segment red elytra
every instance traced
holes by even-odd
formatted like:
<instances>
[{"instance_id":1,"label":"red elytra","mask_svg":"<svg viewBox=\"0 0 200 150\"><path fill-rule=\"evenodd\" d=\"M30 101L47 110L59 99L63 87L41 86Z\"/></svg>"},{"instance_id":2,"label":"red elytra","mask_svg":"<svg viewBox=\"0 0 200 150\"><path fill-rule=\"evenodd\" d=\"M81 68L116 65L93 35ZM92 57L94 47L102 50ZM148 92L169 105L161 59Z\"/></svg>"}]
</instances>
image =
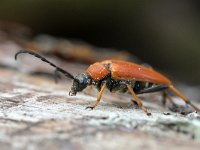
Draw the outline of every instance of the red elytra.
<instances>
[{"instance_id":1,"label":"red elytra","mask_svg":"<svg viewBox=\"0 0 200 150\"><path fill-rule=\"evenodd\" d=\"M100 80L102 79L110 73L111 73L111 78L121 80L131 80L149 82L153 83L170 85L172 84L170 80L168 78L161 74L151 68L147 68L143 66L137 64L119 60L106 60L101 62L93 64L88 67L87 71L91 76L92 78L96 80ZM109 65L109 68L107 68L107 65Z\"/></svg>"}]
</instances>

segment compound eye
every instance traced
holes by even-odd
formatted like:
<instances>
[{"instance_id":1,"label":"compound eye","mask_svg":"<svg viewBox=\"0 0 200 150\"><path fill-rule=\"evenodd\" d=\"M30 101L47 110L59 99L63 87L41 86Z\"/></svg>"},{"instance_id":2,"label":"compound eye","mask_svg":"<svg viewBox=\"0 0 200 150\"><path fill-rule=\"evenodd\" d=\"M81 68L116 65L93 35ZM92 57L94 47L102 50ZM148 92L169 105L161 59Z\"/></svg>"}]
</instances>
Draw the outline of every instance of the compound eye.
<instances>
[{"instance_id":1,"label":"compound eye","mask_svg":"<svg viewBox=\"0 0 200 150\"><path fill-rule=\"evenodd\" d=\"M83 78L79 78L79 82L80 84L84 83L84 79Z\"/></svg>"},{"instance_id":2,"label":"compound eye","mask_svg":"<svg viewBox=\"0 0 200 150\"><path fill-rule=\"evenodd\" d=\"M84 78L80 75L76 76L77 77L73 80L78 83L83 83L84 82Z\"/></svg>"}]
</instances>

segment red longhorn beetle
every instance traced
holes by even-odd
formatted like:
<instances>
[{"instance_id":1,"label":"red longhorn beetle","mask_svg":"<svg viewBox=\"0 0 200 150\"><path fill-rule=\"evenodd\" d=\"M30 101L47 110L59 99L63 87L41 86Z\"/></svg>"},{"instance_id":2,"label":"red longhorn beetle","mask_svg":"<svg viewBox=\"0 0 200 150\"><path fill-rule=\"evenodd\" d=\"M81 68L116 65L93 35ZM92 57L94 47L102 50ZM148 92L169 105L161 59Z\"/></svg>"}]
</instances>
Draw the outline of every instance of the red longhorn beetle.
<instances>
[{"instance_id":1,"label":"red longhorn beetle","mask_svg":"<svg viewBox=\"0 0 200 150\"><path fill-rule=\"evenodd\" d=\"M47 63L56 68L56 71L63 73L67 77L73 80L73 84L69 93L70 96L76 95L76 93L81 91L87 87L87 86L92 85L96 86L99 91L97 99L95 104L86 108L94 109L99 103L103 92L106 87L112 92L116 91L123 92L129 91L132 95L138 105L147 115L151 115L143 105L141 101L137 96L137 94L148 93L169 89L175 93L178 96L183 99L183 100L197 111L200 111L200 109L190 102L188 98L186 97L174 87L171 81L163 75L159 73L151 68L149 68L133 63L124 61L116 60L107 60L100 62L95 63L89 66L86 73L82 73L75 76L66 71L61 68L57 67L57 66L38 54L34 52L26 50L22 50L15 54L15 59L17 59L17 56L22 53L27 53L39 58L43 61Z\"/></svg>"}]
</instances>

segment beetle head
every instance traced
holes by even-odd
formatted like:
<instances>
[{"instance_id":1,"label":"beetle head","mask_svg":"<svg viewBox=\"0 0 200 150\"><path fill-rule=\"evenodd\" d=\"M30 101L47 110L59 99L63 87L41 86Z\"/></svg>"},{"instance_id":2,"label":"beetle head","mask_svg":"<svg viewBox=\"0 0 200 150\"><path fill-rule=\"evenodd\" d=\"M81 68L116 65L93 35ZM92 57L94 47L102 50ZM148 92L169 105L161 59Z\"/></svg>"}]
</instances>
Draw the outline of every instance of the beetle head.
<instances>
[{"instance_id":1,"label":"beetle head","mask_svg":"<svg viewBox=\"0 0 200 150\"><path fill-rule=\"evenodd\" d=\"M72 96L76 95L76 93L81 91L87 87L87 86L91 84L91 80L92 81L90 76L86 73L81 73L83 74L78 74L78 75L74 77L73 84L71 88L71 91L69 93L70 96Z\"/></svg>"}]
</instances>

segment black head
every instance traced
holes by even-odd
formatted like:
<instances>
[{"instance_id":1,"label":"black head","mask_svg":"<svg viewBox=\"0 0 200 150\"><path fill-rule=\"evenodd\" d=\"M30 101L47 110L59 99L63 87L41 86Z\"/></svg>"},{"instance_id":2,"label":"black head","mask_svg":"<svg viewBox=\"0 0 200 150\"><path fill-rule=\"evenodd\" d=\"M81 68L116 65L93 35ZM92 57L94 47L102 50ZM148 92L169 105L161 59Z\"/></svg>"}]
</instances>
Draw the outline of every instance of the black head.
<instances>
[{"instance_id":1,"label":"black head","mask_svg":"<svg viewBox=\"0 0 200 150\"><path fill-rule=\"evenodd\" d=\"M71 91L69 93L70 96L72 96L76 95L76 93L81 91L87 87L87 86L91 84L92 80L90 75L86 73L81 73L83 74L78 74L78 75L74 77L73 84L71 88Z\"/></svg>"}]
</instances>

